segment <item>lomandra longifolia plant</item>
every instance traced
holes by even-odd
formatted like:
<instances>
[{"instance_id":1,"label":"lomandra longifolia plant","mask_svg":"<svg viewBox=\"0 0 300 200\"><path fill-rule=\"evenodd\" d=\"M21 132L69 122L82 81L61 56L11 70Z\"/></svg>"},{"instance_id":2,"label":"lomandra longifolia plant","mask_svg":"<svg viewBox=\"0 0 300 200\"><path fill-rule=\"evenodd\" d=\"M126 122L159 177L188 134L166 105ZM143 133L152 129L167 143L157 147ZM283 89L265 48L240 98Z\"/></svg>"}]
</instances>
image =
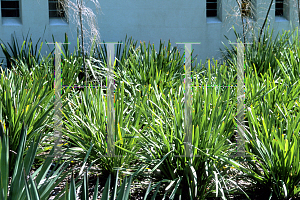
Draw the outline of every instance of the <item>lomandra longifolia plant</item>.
<instances>
[{"instance_id":1,"label":"lomandra longifolia plant","mask_svg":"<svg viewBox=\"0 0 300 200\"><path fill-rule=\"evenodd\" d=\"M283 79L274 80L270 68L260 81L255 70L255 75L250 78L247 75L245 81L246 87L246 105L247 109L246 118L249 122L249 127L246 127L244 134L246 146L246 158L242 164L231 162L234 167L244 173L236 177L239 180L245 180L245 177L252 182L252 186L245 189L254 191L263 195L261 199L290 199L297 196L300 192L299 149L300 113L299 100L300 90L299 79L294 82L289 82Z\"/></svg>"},{"instance_id":2,"label":"lomandra longifolia plant","mask_svg":"<svg viewBox=\"0 0 300 200\"><path fill-rule=\"evenodd\" d=\"M46 81L41 83L40 79L33 79L33 76L21 76L14 71L8 70L7 76L1 76L0 81L0 121L5 124L10 133L9 138L11 162L10 174L12 173L14 164L16 157L17 148L20 138L22 123L26 123L28 127L27 136L30 139L35 136L35 131L40 131L44 129L51 119L53 104L52 105L53 91L50 89L51 85Z\"/></svg>"},{"instance_id":3,"label":"lomandra longifolia plant","mask_svg":"<svg viewBox=\"0 0 300 200\"><path fill-rule=\"evenodd\" d=\"M108 102L103 88L89 88L87 94L82 91L75 97L67 99L67 106L63 109L63 113L67 121L64 122L66 128L63 129L64 134L69 137L70 143L74 144L77 147L72 149L77 151L76 153L79 158L83 158L85 153L90 147L91 141L94 146L89 157L88 162L93 163L97 166L101 166L99 169L103 174L106 179L110 173L115 180L116 176L116 169L123 168L125 164L137 158L134 155L138 150L135 144L134 132L133 129L140 129L141 124L143 124L143 119L135 106L141 98L137 96L134 100L128 94L124 94L124 83L116 88L115 99L115 131L112 137L116 137L116 145L121 148L115 148L115 157L107 157L107 151L109 148L106 139L109 138L106 127L107 120L106 116L108 115L107 111ZM126 152L122 149L126 149L129 153Z\"/></svg>"},{"instance_id":4,"label":"lomandra longifolia plant","mask_svg":"<svg viewBox=\"0 0 300 200\"><path fill-rule=\"evenodd\" d=\"M252 44L248 44L245 49L245 65L251 69L252 71L256 70L259 78L261 78L271 67L271 72L275 80L280 77L284 78L285 74L291 73L289 69L298 68L295 64L298 58L299 47L298 43L298 31L295 30L291 31L286 31L279 33L274 37L273 32L274 30L269 31L269 25L261 36L261 42L258 42L259 36L259 31L257 34L253 34L252 41L251 39ZM229 47L223 43L224 47L223 56L227 64L231 66L236 66L237 62L237 50L235 44L230 44ZM235 34L237 39L240 37L236 30L234 29ZM289 68L285 69L287 65Z\"/></svg>"},{"instance_id":5,"label":"lomandra longifolia plant","mask_svg":"<svg viewBox=\"0 0 300 200\"><path fill-rule=\"evenodd\" d=\"M39 63L41 56L41 50L43 43L44 42L39 42L43 40L43 38L42 37L38 39L36 43L34 44L32 39L31 36L29 38L29 32L28 32L26 37L25 38L23 34L23 41L20 46L15 32L12 36L12 44L8 43L6 44L0 39L1 44L0 45L2 51L5 56L6 60L6 64L8 69L12 69L12 66L18 67L18 65L16 61L22 62L24 63L26 68L31 71L32 68L35 63Z\"/></svg>"},{"instance_id":6,"label":"lomandra longifolia plant","mask_svg":"<svg viewBox=\"0 0 300 200\"><path fill-rule=\"evenodd\" d=\"M0 198L2 200L12 200L19 199L17 200L36 199L49 199L51 193L70 173L73 169L67 169L72 160L69 160L64 162L58 166L58 162L54 160L54 149L51 150L48 157L44 160L42 165L38 167L34 173L31 173L34 168L35 161L43 133L35 132L35 137L29 138L27 134L28 126L23 123L21 127L20 136L17 143L16 158L11 165L11 157L9 153L12 146L10 144L10 132L1 121L0 123ZM55 167L51 173L50 171L50 166L55 163ZM14 170L12 175L9 174L9 170L12 166Z\"/></svg>"},{"instance_id":7,"label":"lomandra longifolia plant","mask_svg":"<svg viewBox=\"0 0 300 200\"><path fill-rule=\"evenodd\" d=\"M225 163L215 161L212 156L224 155L228 156L232 153L234 144L229 141L234 132L234 124L233 120L235 112L234 113L233 99L235 96L234 89L228 89L201 87L197 78L192 84L196 86L193 89L192 114L193 136L192 141L193 157L184 157L186 149L184 144L186 135L184 131L184 86L178 85L173 88L166 94L163 93L163 88L156 84L148 86L147 95L143 97L143 103L138 105L146 120L145 128L141 131L136 131L140 139L139 145L142 149L141 154L147 158L145 162L146 166L150 168L153 175L160 184L167 184L161 194L163 196L172 199L203 199L214 196L221 196L225 198L226 192L226 185L228 182L226 171L220 171L225 165ZM214 83L210 81L203 84L207 86ZM201 82L205 82L205 78Z\"/></svg>"}]
</instances>

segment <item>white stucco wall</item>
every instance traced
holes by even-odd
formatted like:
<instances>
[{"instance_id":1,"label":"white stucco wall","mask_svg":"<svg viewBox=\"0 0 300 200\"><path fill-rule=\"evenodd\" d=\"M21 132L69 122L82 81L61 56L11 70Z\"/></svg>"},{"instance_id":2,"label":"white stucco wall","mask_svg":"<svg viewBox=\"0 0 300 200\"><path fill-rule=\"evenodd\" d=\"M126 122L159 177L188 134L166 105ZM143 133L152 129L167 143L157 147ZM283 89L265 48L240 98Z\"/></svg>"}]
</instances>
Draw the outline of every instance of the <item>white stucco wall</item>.
<instances>
[{"instance_id":1,"label":"white stucco wall","mask_svg":"<svg viewBox=\"0 0 300 200\"><path fill-rule=\"evenodd\" d=\"M208 57L214 57L218 59L220 56L219 48L223 47L221 42L228 43L224 36L227 35L234 43L235 37L231 28L233 24L237 31L241 33L241 19L236 16L232 10L236 5L236 0L220 0L219 20L209 19L206 18L206 0L154 0L150 1L132 0L111 0L107 1L99 0L102 9L102 13L98 14L98 23L102 41L109 42L116 42L120 41L124 42L125 35L132 36L134 40L154 43L156 50L158 50L160 38L166 45L170 38L172 46L176 46L175 42L201 42L201 45L193 45L194 55L198 54L198 62ZM22 32L25 37L29 30L34 42L44 34L44 39L52 43L52 33L58 42L64 42L64 32L68 34L71 45L72 53L76 43L76 33L77 27L72 21L68 23L54 24L49 21L48 1L42 1L36 0L30 1L20 0L21 15L19 23L7 21L0 17L0 38L5 42L11 42L11 35L15 32L20 43L22 40ZM275 19L275 5L273 5L269 17L270 24L275 28L274 34L283 29L291 29L291 24L297 25L298 21L296 10L296 0L286 0L290 5L286 19ZM254 27L260 27L266 14L269 0L256 0L256 19ZM43 51L49 51L44 43ZM0 62L4 55L0 52ZM184 49L184 45L178 45L178 47ZM52 49L55 45L50 46Z\"/></svg>"}]
</instances>

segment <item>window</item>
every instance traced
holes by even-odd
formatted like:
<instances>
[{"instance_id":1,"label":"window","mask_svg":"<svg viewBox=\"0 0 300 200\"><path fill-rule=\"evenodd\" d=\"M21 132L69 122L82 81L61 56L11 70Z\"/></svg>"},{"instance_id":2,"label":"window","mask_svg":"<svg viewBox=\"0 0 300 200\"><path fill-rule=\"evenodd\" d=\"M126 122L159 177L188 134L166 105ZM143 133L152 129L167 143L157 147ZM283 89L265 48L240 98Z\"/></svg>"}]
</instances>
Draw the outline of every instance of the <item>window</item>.
<instances>
[{"instance_id":1,"label":"window","mask_svg":"<svg viewBox=\"0 0 300 200\"><path fill-rule=\"evenodd\" d=\"M52 18L64 18L65 16L65 12L63 8L63 1L61 0L49 0L49 17Z\"/></svg>"},{"instance_id":2,"label":"window","mask_svg":"<svg viewBox=\"0 0 300 200\"><path fill-rule=\"evenodd\" d=\"M290 20L290 9L291 5L289 1L285 0L275 0L275 21L280 22L286 21Z\"/></svg>"},{"instance_id":3,"label":"window","mask_svg":"<svg viewBox=\"0 0 300 200\"><path fill-rule=\"evenodd\" d=\"M5 0L1 0L1 9L2 17L20 17L19 6L19 1Z\"/></svg>"},{"instance_id":4,"label":"window","mask_svg":"<svg viewBox=\"0 0 300 200\"><path fill-rule=\"evenodd\" d=\"M206 16L209 17L217 17L218 14L217 9L217 0L207 0L206 3Z\"/></svg>"},{"instance_id":5,"label":"window","mask_svg":"<svg viewBox=\"0 0 300 200\"><path fill-rule=\"evenodd\" d=\"M283 16L284 11L283 13L284 8L283 10L284 6L283 8L284 5L283 2L284 4L283 0L276 0L275 5L275 16Z\"/></svg>"},{"instance_id":6,"label":"window","mask_svg":"<svg viewBox=\"0 0 300 200\"><path fill-rule=\"evenodd\" d=\"M253 16L252 9L251 9L253 6L251 0L242 0L241 7L242 18L243 17L248 17L253 18Z\"/></svg>"}]
</instances>

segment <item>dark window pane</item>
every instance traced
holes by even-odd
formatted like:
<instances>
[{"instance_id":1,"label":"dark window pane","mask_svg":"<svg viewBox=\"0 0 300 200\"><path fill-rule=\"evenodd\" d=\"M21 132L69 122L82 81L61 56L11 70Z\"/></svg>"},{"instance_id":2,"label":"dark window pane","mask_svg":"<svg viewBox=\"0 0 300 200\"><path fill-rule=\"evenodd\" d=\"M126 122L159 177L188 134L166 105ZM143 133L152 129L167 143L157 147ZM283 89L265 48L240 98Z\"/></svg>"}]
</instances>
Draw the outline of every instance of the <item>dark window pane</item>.
<instances>
[{"instance_id":1,"label":"dark window pane","mask_svg":"<svg viewBox=\"0 0 300 200\"><path fill-rule=\"evenodd\" d=\"M207 17L216 17L217 15L217 10L210 10L212 11L207 11Z\"/></svg>"},{"instance_id":2,"label":"dark window pane","mask_svg":"<svg viewBox=\"0 0 300 200\"><path fill-rule=\"evenodd\" d=\"M252 4L251 6L251 1L249 0L243 0L241 6L242 16L245 17L252 17L251 8Z\"/></svg>"},{"instance_id":3,"label":"dark window pane","mask_svg":"<svg viewBox=\"0 0 300 200\"><path fill-rule=\"evenodd\" d=\"M275 8L278 9L283 9L283 3L276 3Z\"/></svg>"},{"instance_id":4,"label":"dark window pane","mask_svg":"<svg viewBox=\"0 0 300 200\"><path fill-rule=\"evenodd\" d=\"M19 1L1 1L1 9L2 17L19 17Z\"/></svg>"},{"instance_id":5,"label":"dark window pane","mask_svg":"<svg viewBox=\"0 0 300 200\"><path fill-rule=\"evenodd\" d=\"M49 11L49 17L56 17L56 13L58 12L54 11Z\"/></svg>"},{"instance_id":6,"label":"dark window pane","mask_svg":"<svg viewBox=\"0 0 300 200\"><path fill-rule=\"evenodd\" d=\"M53 3L49 3L49 10L56 10L57 8L57 4Z\"/></svg>"},{"instance_id":7,"label":"dark window pane","mask_svg":"<svg viewBox=\"0 0 300 200\"><path fill-rule=\"evenodd\" d=\"M216 17L217 15L217 0L207 0L206 3L206 16L209 17Z\"/></svg>"},{"instance_id":8,"label":"dark window pane","mask_svg":"<svg viewBox=\"0 0 300 200\"><path fill-rule=\"evenodd\" d=\"M49 16L52 17L59 17L58 14L58 12L56 11L49 11Z\"/></svg>"},{"instance_id":9,"label":"dark window pane","mask_svg":"<svg viewBox=\"0 0 300 200\"><path fill-rule=\"evenodd\" d=\"M52 17L57 17L61 18L65 17L65 13L63 9L63 7L61 3L59 4L57 0L53 0L49 1L49 15L50 19Z\"/></svg>"},{"instance_id":10,"label":"dark window pane","mask_svg":"<svg viewBox=\"0 0 300 200\"><path fill-rule=\"evenodd\" d=\"M275 7L275 16L282 16L283 14L283 1L282 0L278 0L277 2L276 0Z\"/></svg>"},{"instance_id":11,"label":"dark window pane","mask_svg":"<svg viewBox=\"0 0 300 200\"><path fill-rule=\"evenodd\" d=\"M63 12L58 12L58 17L64 18L65 17L65 13Z\"/></svg>"},{"instance_id":12,"label":"dark window pane","mask_svg":"<svg viewBox=\"0 0 300 200\"><path fill-rule=\"evenodd\" d=\"M217 4L215 3L207 3L207 9L217 9Z\"/></svg>"},{"instance_id":13,"label":"dark window pane","mask_svg":"<svg viewBox=\"0 0 300 200\"><path fill-rule=\"evenodd\" d=\"M58 17L62 18L65 17L65 13L64 12L54 11L49 11L49 17Z\"/></svg>"},{"instance_id":14,"label":"dark window pane","mask_svg":"<svg viewBox=\"0 0 300 200\"><path fill-rule=\"evenodd\" d=\"M1 1L1 8L19 8L19 2L17 1Z\"/></svg>"},{"instance_id":15,"label":"dark window pane","mask_svg":"<svg viewBox=\"0 0 300 200\"><path fill-rule=\"evenodd\" d=\"M283 16L283 10L276 10L275 13L276 16Z\"/></svg>"},{"instance_id":16,"label":"dark window pane","mask_svg":"<svg viewBox=\"0 0 300 200\"><path fill-rule=\"evenodd\" d=\"M4 9L0 12L2 13L2 17L19 17L19 10L4 10Z\"/></svg>"}]
</instances>

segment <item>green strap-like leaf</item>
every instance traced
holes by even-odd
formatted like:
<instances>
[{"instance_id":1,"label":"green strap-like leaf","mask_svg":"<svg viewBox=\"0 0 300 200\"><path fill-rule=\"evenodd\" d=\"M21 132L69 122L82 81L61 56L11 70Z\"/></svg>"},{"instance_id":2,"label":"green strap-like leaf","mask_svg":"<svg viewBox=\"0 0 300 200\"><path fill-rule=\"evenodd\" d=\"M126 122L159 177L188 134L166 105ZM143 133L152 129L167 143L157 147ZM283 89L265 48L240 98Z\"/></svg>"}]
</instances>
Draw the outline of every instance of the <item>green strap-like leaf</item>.
<instances>
[{"instance_id":1,"label":"green strap-like leaf","mask_svg":"<svg viewBox=\"0 0 300 200\"><path fill-rule=\"evenodd\" d=\"M109 196L110 188L111 175L110 174L107 180L103 191L101 200L109 200Z\"/></svg>"},{"instance_id":2,"label":"green strap-like leaf","mask_svg":"<svg viewBox=\"0 0 300 200\"><path fill-rule=\"evenodd\" d=\"M73 174L72 173L70 185L69 195L69 199L71 200L75 200L76 198L76 190L74 178Z\"/></svg>"}]
</instances>

